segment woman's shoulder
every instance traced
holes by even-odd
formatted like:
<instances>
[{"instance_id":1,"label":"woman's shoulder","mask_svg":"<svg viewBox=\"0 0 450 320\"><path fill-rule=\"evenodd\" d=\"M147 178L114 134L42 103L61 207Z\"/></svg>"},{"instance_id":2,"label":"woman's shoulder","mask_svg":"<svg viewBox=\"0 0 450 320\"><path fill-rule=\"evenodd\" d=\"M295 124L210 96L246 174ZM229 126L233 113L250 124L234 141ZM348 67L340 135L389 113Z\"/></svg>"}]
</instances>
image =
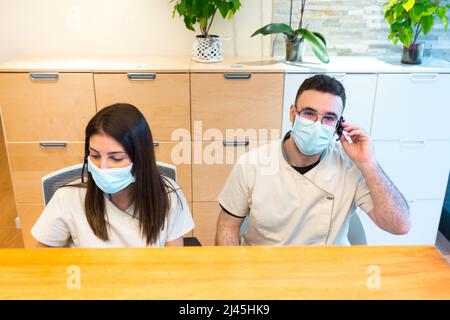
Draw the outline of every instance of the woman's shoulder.
<instances>
[{"instance_id":1,"label":"woman's shoulder","mask_svg":"<svg viewBox=\"0 0 450 320\"><path fill-rule=\"evenodd\" d=\"M181 187L172 179L168 177L164 176L162 176L163 181L165 185L166 189L168 193L175 193L179 191L177 190L181 190Z\"/></svg>"},{"instance_id":2,"label":"woman's shoulder","mask_svg":"<svg viewBox=\"0 0 450 320\"><path fill-rule=\"evenodd\" d=\"M78 184L68 184L57 189L54 194L52 198L53 199L54 198L60 201L63 201L63 203L69 203L74 201L78 201L80 199L84 201L84 197L86 193L87 189L85 186Z\"/></svg>"}]
</instances>

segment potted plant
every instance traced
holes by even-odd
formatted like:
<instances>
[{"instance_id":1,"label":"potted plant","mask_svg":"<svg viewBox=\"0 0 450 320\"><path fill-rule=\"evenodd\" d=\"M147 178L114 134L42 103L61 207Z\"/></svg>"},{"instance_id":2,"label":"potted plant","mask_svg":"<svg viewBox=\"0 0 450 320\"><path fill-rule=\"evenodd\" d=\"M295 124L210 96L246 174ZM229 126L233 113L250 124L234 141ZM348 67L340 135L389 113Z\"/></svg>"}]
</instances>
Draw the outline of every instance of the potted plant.
<instances>
[{"instance_id":1,"label":"potted plant","mask_svg":"<svg viewBox=\"0 0 450 320\"><path fill-rule=\"evenodd\" d=\"M430 32L434 25L436 16L442 21L444 29L446 32L448 21L447 12L447 8L450 8L450 4L441 4L445 1L433 0L392 0L385 3L385 13L384 17L390 26L390 34L388 39L393 41L395 45L400 41L403 45L403 52L401 62L407 64L421 64L423 55L424 43L417 40L421 34L426 35Z\"/></svg>"},{"instance_id":2,"label":"potted plant","mask_svg":"<svg viewBox=\"0 0 450 320\"><path fill-rule=\"evenodd\" d=\"M292 12L293 0L290 0L290 17L289 24L279 23L271 23L257 30L253 33L252 37L259 34L265 35L272 34L279 34L281 33L285 35L286 53L286 61L297 63L302 61L304 53L304 44L305 40L310 44L314 53L318 59L324 63L329 63L329 58L325 38L321 33L309 30L307 27L303 28L303 18L306 2L306 0L301 0L300 19L298 29L294 30L292 27Z\"/></svg>"},{"instance_id":3,"label":"potted plant","mask_svg":"<svg viewBox=\"0 0 450 320\"><path fill-rule=\"evenodd\" d=\"M172 17L177 13L183 17L186 28L190 30L195 31L194 25L198 24L201 34L196 36L193 47L193 60L200 62L219 62L223 60L223 52L222 39L218 36L209 34L211 26L218 10L222 18L231 20L238 9L240 8L241 4L239 0L170 0L171 3L175 2Z\"/></svg>"}]
</instances>

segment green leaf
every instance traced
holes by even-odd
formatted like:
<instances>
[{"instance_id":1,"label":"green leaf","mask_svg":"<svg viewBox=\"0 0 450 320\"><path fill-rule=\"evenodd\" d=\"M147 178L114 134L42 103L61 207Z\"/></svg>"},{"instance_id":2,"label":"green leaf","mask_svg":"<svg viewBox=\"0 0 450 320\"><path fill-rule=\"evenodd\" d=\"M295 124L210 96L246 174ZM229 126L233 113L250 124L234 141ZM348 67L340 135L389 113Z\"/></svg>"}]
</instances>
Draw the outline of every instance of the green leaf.
<instances>
[{"instance_id":1,"label":"green leaf","mask_svg":"<svg viewBox=\"0 0 450 320\"><path fill-rule=\"evenodd\" d=\"M203 35L207 35L211 23L218 10L223 18L232 19L234 15L241 6L241 0L170 0L169 2L174 5L172 13L172 17L174 18L176 13L183 18L186 28L195 32L194 25L198 23L200 25L200 29Z\"/></svg>"},{"instance_id":2,"label":"green leaf","mask_svg":"<svg viewBox=\"0 0 450 320\"><path fill-rule=\"evenodd\" d=\"M323 42L323 40L315 35L310 31L306 29L299 29L295 31L299 35L303 36L310 44L314 53L318 59L324 63L329 63L329 58L327 49Z\"/></svg>"},{"instance_id":3,"label":"green leaf","mask_svg":"<svg viewBox=\"0 0 450 320\"><path fill-rule=\"evenodd\" d=\"M318 32L312 32L314 35L322 41L325 47L327 46L327 43L325 37L323 36L324 35Z\"/></svg>"},{"instance_id":4,"label":"green leaf","mask_svg":"<svg viewBox=\"0 0 450 320\"><path fill-rule=\"evenodd\" d=\"M228 12L230 8L228 3L226 2L222 2L219 7L219 11L223 18L226 18L228 14Z\"/></svg>"},{"instance_id":5,"label":"green leaf","mask_svg":"<svg viewBox=\"0 0 450 320\"><path fill-rule=\"evenodd\" d=\"M448 31L447 30L448 23L448 19L445 15L441 20L442 20L444 32Z\"/></svg>"},{"instance_id":6,"label":"green leaf","mask_svg":"<svg viewBox=\"0 0 450 320\"><path fill-rule=\"evenodd\" d=\"M192 31L195 31L191 18L189 16L185 16L184 19L184 21L186 28Z\"/></svg>"},{"instance_id":7,"label":"green leaf","mask_svg":"<svg viewBox=\"0 0 450 320\"><path fill-rule=\"evenodd\" d=\"M424 12L424 9L422 5L417 5L413 7L413 8L409 13L409 14L414 25L417 25L422 17Z\"/></svg>"},{"instance_id":8,"label":"green leaf","mask_svg":"<svg viewBox=\"0 0 450 320\"><path fill-rule=\"evenodd\" d=\"M293 29L288 25L283 23L273 23L265 26L255 31L251 36L252 37L259 34L265 35L272 34L283 33L289 36L293 36L295 34Z\"/></svg>"},{"instance_id":9,"label":"green leaf","mask_svg":"<svg viewBox=\"0 0 450 320\"><path fill-rule=\"evenodd\" d=\"M412 9L415 3L415 0L406 0L406 2L404 1L403 5L404 9L408 12Z\"/></svg>"},{"instance_id":10,"label":"green leaf","mask_svg":"<svg viewBox=\"0 0 450 320\"><path fill-rule=\"evenodd\" d=\"M398 19L399 17L403 15L404 9L402 6L399 6L395 7L393 11L395 12L393 13L394 19Z\"/></svg>"},{"instance_id":11,"label":"green leaf","mask_svg":"<svg viewBox=\"0 0 450 320\"><path fill-rule=\"evenodd\" d=\"M438 17L442 20L446 15L446 8L444 7L439 7L435 12Z\"/></svg>"},{"instance_id":12,"label":"green leaf","mask_svg":"<svg viewBox=\"0 0 450 320\"><path fill-rule=\"evenodd\" d=\"M434 20L433 16L429 15L430 16L426 16L422 17L421 21L421 25L423 30L424 35L427 35L431 30L434 24Z\"/></svg>"}]
</instances>

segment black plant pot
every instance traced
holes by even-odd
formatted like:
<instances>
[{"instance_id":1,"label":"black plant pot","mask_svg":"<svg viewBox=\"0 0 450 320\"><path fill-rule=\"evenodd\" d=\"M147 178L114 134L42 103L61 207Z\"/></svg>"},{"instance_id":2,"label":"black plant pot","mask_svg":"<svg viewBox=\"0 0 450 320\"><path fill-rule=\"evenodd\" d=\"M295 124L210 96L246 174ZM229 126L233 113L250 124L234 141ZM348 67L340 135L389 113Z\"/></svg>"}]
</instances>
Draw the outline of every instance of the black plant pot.
<instances>
[{"instance_id":1,"label":"black plant pot","mask_svg":"<svg viewBox=\"0 0 450 320\"><path fill-rule=\"evenodd\" d=\"M407 47L403 46L403 51L402 58L401 62L405 64L420 64L422 63L424 48L424 43L414 43Z\"/></svg>"}]
</instances>

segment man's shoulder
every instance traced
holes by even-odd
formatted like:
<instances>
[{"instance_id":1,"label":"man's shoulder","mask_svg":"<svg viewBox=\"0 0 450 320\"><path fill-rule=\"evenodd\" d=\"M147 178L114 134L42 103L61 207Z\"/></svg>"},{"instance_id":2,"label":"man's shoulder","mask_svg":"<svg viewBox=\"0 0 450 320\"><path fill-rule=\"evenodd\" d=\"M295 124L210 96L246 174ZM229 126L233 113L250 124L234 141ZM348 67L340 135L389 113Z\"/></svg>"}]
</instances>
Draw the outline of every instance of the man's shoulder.
<instances>
[{"instance_id":1,"label":"man's shoulder","mask_svg":"<svg viewBox=\"0 0 450 320\"><path fill-rule=\"evenodd\" d=\"M237 163L243 165L248 165L255 166L266 165L272 162L278 158L280 154L280 147L281 143L280 140L276 140L272 141L263 141L265 142L257 141L249 142L250 150L239 157Z\"/></svg>"}]
</instances>

